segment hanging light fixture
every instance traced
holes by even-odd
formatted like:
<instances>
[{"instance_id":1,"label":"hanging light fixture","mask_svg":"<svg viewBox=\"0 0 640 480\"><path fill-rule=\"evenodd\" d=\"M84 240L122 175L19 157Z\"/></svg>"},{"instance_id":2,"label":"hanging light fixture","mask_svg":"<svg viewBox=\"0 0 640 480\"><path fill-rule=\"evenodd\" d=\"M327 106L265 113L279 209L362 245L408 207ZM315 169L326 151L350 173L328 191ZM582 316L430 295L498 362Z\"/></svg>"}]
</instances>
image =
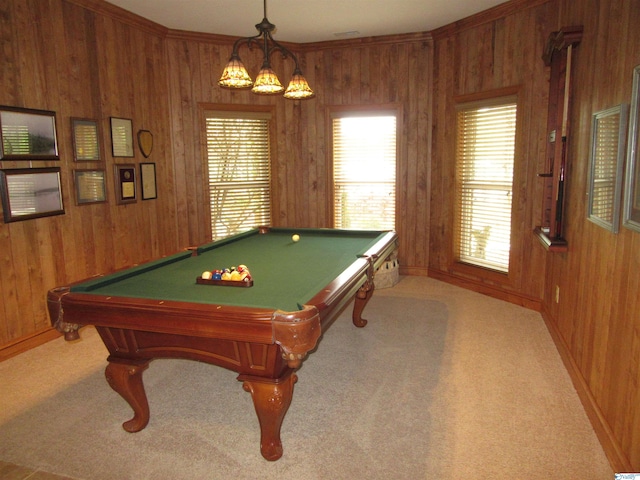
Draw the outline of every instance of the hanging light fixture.
<instances>
[{"instance_id":1,"label":"hanging light fixture","mask_svg":"<svg viewBox=\"0 0 640 480\"><path fill-rule=\"evenodd\" d=\"M231 57L218 82L221 87L230 88L247 88L252 87L252 92L258 94L277 94L284 91L284 97L290 99L304 99L313 97L314 93L308 84L300 69L297 57L290 51L272 38L272 33L275 29L275 25L269 22L266 15L266 0L264 0L264 17L261 23L254 25L260 34L250 37L238 39L234 44ZM263 64L254 83L239 56L238 51L239 47L245 44L251 48L254 43L263 50ZM291 57L295 63L292 79L285 90L271 66L270 61L271 54L278 50L286 58Z\"/></svg>"}]
</instances>

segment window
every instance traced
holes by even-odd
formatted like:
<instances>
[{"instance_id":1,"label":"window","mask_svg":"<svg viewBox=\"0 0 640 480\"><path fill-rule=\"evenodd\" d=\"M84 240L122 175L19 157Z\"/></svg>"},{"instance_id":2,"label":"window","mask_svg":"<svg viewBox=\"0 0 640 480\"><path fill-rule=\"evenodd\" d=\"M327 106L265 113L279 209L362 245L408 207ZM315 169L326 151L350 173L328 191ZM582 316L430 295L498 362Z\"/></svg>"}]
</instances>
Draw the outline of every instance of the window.
<instances>
[{"instance_id":1,"label":"window","mask_svg":"<svg viewBox=\"0 0 640 480\"><path fill-rule=\"evenodd\" d=\"M333 151L334 223L335 228L352 229L395 229L396 144L396 115L388 113L349 114L333 118Z\"/></svg>"},{"instance_id":2,"label":"window","mask_svg":"<svg viewBox=\"0 0 640 480\"><path fill-rule=\"evenodd\" d=\"M216 240L263 225L269 225L271 221L270 180L270 155L269 132L270 115L265 113L207 111L205 116L208 176L212 239Z\"/></svg>"},{"instance_id":3,"label":"window","mask_svg":"<svg viewBox=\"0 0 640 480\"><path fill-rule=\"evenodd\" d=\"M516 125L516 105L514 97L460 105L457 114L457 139L456 162L458 213L457 223L458 257L459 261L508 273L509 263L513 175Z\"/></svg>"}]
</instances>

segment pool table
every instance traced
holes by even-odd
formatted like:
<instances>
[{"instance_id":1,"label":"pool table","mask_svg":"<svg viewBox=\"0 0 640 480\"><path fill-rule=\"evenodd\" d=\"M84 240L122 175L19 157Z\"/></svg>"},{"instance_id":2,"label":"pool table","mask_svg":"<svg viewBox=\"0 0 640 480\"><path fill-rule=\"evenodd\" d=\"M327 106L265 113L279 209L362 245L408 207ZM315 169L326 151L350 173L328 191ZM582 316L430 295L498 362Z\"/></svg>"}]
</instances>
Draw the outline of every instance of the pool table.
<instances>
[{"instance_id":1,"label":"pool table","mask_svg":"<svg viewBox=\"0 0 640 480\"><path fill-rule=\"evenodd\" d=\"M109 385L127 401L135 415L122 426L127 432L138 432L148 424L150 413L141 375L153 358L178 358L195 360L217 365L237 372L245 390L251 393L261 430L261 454L268 460L278 460L283 452L280 436L281 423L291 403L297 370L308 353L316 347L319 338L348 303L355 298L352 320L358 328L367 325L361 313L374 291L373 274L396 248L397 235L390 231L360 231L325 229L293 229L260 227L254 230L121 270L49 290L47 300L51 323L70 340L77 339L79 326L94 325L109 352L105 374ZM235 266L243 263L250 270L252 285L212 285L197 283L203 272ZM293 242L294 233L301 237Z\"/></svg>"}]
</instances>

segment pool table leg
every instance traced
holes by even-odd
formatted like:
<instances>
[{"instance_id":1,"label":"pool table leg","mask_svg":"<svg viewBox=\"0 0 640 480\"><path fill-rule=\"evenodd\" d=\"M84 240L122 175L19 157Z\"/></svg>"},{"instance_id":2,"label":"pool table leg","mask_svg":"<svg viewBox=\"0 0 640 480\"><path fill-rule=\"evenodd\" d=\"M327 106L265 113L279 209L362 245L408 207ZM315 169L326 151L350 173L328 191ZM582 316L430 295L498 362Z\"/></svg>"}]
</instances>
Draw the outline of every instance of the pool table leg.
<instances>
[{"instance_id":1,"label":"pool table leg","mask_svg":"<svg viewBox=\"0 0 640 480\"><path fill-rule=\"evenodd\" d=\"M265 459L272 461L278 460L284 454L280 436L281 425L292 400L294 385L298 378L292 370L283 377L275 380L245 375L239 375L238 380L243 382L244 390L251 393L261 430L261 453Z\"/></svg>"},{"instance_id":2,"label":"pool table leg","mask_svg":"<svg viewBox=\"0 0 640 480\"><path fill-rule=\"evenodd\" d=\"M353 324L358 327L363 327L367 325L367 320L362 318L362 313L365 307L372 296L375 288L373 280L367 279L363 285L356 293L352 318Z\"/></svg>"},{"instance_id":3,"label":"pool table leg","mask_svg":"<svg viewBox=\"0 0 640 480\"><path fill-rule=\"evenodd\" d=\"M108 359L109 363L106 368L105 373L106 378L110 386L126 400L134 411L134 417L123 423L123 428L128 432L137 432L145 428L148 423L150 415L148 403L142 379L142 372L148 368L150 360L123 360L110 357Z\"/></svg>"}]
</instances>

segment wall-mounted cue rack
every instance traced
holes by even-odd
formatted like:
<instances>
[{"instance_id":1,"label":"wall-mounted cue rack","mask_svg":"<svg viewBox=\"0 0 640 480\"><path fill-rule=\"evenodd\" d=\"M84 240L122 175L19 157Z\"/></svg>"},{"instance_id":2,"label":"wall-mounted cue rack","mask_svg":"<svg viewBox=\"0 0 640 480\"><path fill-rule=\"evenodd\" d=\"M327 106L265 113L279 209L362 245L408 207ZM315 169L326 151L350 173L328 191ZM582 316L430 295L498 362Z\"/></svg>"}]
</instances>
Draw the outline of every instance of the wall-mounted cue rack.
<instances>
[{"instance_id":1,"label":"wall-mounted cue rack","mask_svg":"<svg viewBox=\"0 0 640 480\"><path fill-rule=\"evenodd\" d=\"M542 223L533 230L545 247L551 251L567 251L568 247L564 235L564 201L567 178L567 153L570 129L571 87L572 64L574 49L580 42L583 30L582 26L565 27L549 36L543 56L544 64L550 67L550 77L548 103L547 142L545 170L537 175L543 180Z\"/></svg>"}]
</instances>

